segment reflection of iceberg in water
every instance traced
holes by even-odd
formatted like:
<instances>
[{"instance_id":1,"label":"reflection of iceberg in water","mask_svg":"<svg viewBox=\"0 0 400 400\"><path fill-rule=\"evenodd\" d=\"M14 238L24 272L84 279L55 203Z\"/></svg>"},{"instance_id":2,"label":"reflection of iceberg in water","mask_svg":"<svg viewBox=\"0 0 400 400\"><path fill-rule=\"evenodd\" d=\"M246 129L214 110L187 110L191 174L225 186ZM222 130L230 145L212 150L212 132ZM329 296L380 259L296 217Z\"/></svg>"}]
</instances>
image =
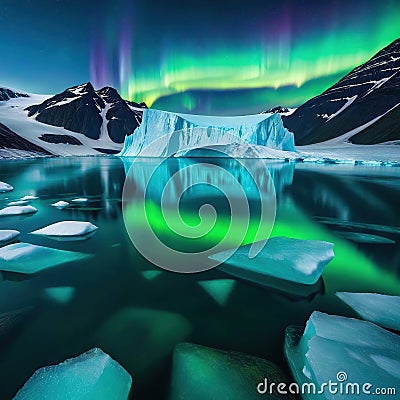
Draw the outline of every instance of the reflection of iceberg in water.
<instances>
[{"instance_id":1,"label":"reflection of iceberg in water","mask_svg":"<svg viewBox=\"0 0 400 400\"><path fill-rule=\"evenodd\" d=\"M135 171L131 171L130 178L132 178L135 189L143 192L147 187L149 190L149 196L159 199L162 193L169 198L176 201L176 193L179 191L172 186L167 188L170 192L164 193L166 184L172 177L175 173L180 172L178 184L184 187L194 186L197 182L208 181L210 185L224 189L229 193L229 185L234 178L239 182L250 198L260 196L255 190L254 180L257 180L266 192L270 190L272 182L277 195L282 192L285 187L291 185L293 178L295 168L293 164L276 162L266 163L261 160L241 160L240 163L236 160L228 158L212 159L201 159L201 160L185 158L170 158L163 161L157 158L148 158L136 159L123 157L126 176L135 159ZM160 164L156 171L157 185L148 186L155 167ZM232 177L228 178L220 173L220 170L212 167L218 165L230 173ZM184 168L198 164L201 168L186 169Z\"/></svg>"},{"instance_id":2,"label":"reflection of iceberg in water","mask_svg":"<svg viewBox=\"0 0 400 400\"><path fill-rule=\"evenodd\" d=\"M258 252L262 241L268 238L272 228L276 210L276 189L281 192L285 185L291 183L294 166L288 163L266 163L265 160L221 158L204 159L188 158L150 158L139 157L132 159L123 159L127 173L123 197L123 211L127 230L137 249L142 254L147 251L150 242L163 243L163 248L174 249L180 254L187 253L199 255L198 267L216 263L207 257L214 252L232 249L243 244L258 243L251 247L252 252ZM155 250L147 257L154 264L167 269L165 262L161 263L160 252ZM180 265L195 265L187 260ZM157 252L159 261L152 259ZM170 261L172 257L163 255ZM179 264L175 258L174 265Z\"/></svg>"}]
</instances>

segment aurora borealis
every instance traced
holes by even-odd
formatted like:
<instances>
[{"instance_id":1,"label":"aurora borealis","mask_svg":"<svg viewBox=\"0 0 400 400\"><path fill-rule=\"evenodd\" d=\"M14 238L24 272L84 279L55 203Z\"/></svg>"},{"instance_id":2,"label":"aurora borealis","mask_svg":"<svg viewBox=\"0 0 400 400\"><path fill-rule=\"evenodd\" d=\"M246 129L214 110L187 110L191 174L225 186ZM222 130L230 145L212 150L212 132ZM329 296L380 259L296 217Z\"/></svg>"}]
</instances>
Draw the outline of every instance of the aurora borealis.
<instances>
[{"instance_id":1,"label":"aurora borealis","mask_svg":"<svg viewBox=\"0 0 400 400\"><path fill-rule=\"evenodd\" d=\"M276 1L250 0L246 2L235 0L213 2L124 0L95 2L72 0L47 1L41 0L16 2L5 0L0 7L5 36L0 45L3 54L9 54L7 61L0 66L0 83L12 85L28 90L51 92L89 80L97 87L111 85L117 88L123 97L167 110L224 114L258 112L275 105L296 106L326 89L353 68L366 60L399 36L400 6L398 1L369 1L368 6L360 0L340 1ZM22 22L21 27L14 23L18 16ZM25 83L30 77L33 82L30 86Z\"/></svg>"}]
</instances>

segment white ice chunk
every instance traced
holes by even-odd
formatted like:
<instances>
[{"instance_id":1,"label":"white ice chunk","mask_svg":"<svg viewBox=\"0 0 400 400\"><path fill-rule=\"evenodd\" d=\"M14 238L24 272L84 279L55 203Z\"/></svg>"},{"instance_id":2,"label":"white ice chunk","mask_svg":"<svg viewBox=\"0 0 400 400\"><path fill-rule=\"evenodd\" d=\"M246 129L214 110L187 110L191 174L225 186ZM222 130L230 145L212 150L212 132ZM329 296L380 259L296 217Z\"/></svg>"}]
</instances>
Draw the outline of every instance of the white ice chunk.
<instances>
[{"instance_id":1,"label":"white ice chunk","mask_svg":"<svg viewBox=\"0 0 400 400\"><path fill-rule=\"evenodd\" d=\"M227 303L237 281L230 279L218 279L216 280L202 281L198 282L201 287L220 305L223 306Z\"/></svg>"},{"instance_id":2,"label":"white ice chunk","mask_svg":"<svg viewBox=\"0 0 400 400\"><path fill-rule=\"evenodd\" d=\"M72 199L71 202L78 203L84 203L88 201L88 199L86 198L74 198L76 199Z\"/></svg>"},{"instance_id":3,"label":"white ice chunk","mask_svg":"<svg viewBox=\"0 0 400 400\"><path fill-rule=\"evenodd\" d=\"M59 236L63 237L68 236L79 236L86 235L98 229L98 227L89 222L79 221L62 221L50 225L38 230L31 232L32 234L48 236Z\"/></svg>"},{"instance_id":4,"label":"white ice chunk","mask_svg":"<svg viewBox=\"0 0 400 400\"><path fill-rule=\"evenodd\" d=\"M31 206L27 205L23 206L9 206L4 208L0 210L0 216L5 216L20 215L36 213L38 210L35 208Z\"/></svg>"},{"instance_id":5,"label":"white ice chunk","mask_svg":"<svg viewBox=\"0 0 400 400\"><path fill-rule=\"evenodd\" d=\"M70 204L69 202L63 201L58 201L58 202L51 204L51 206L62 209L63 208L65 208L69 206Z\"/></svg>"},{"instance_id":6,"label":"white ice chunk","mask_svg":"<svg viewBox=\"0 0 400 400\"><path fill-rule=\"evenodd\" d=\"M333 247L332 243L314 240L304 240L282 237L274 237L269 239L259 254L253 258L249 258L249 252L251 245L242 246L222 265L218 267L228 274L255 282L262 281L265 275L275 277L281 279L304 284L315 284L320 277L326 265L331 261L334 256ZM227 250L210 256L210 258L217 261L224 261L231 250Z\"/></svg>"},{"instance_id":7,"label":"white ice chunk","mask_svg":"<svg viewBox=\"0 0 400 400\"><path fill-rule=\"evenodd\" d=\"M25 196L24 196L19 200L23 201L27 201L39 199L37 198L39 197L31 195L27 195Z\"/></svg>"},{"instance_id":8,"label":"white ice chunk","mask_svg":"<svg viewBox=\"0 0 400 400\"><path fill-rule=\"evenodd\" d=\"M74 261L81 260L90 257L90 255L81 253L61 250L40 246L34 245L27 243L16 243L0 248L0 270L5 271L29 274L33 274L42 270L60 265Z\"/></svg>"},{"instance_id":9,"label":"white ice chunk","mask_svg":"<svg viewBox=\"0 0 400 400\"><path fill-rule=\"evenodd\" d=\"M68 359L60 364L41 368L37 370L19 391L14 398L14 400L42 400L46 399L57 400L127 400L132 383L132 379L128 372L118 363L100 349L95 348L74 358Z\"/></svg>"},{"instance_id":10,"label":"white ice chunk","mask_svg":"<svg viewBox=\"0 0 400 400\"><path fill-rule=\"evenodd\" d=\"M17 237L20 233L19 231L15 230L0 230L0 243L3 243L8 242L12 240Z\"/></svg>"},{"instance_id":11,"label":"white ice chunk","mask_svg":"<svg viewBox=\"0 0 400 400\"><path fill-rule=\"evenodd\" d=\"M346 399L355 397L359 399L382 398L387 398L387 395L375 395L374 388L395 388L399 386L400 380L400 364L399 360L400 336L390 332L372 323L350 318L329 315L319 312L313 312L302 336L298 329L289 326L286 333L285 348L286 356L295 379L299 385L312 383L318 392L331 381L336 384L336 388L340 389L340 383L343 383L343 392L331 393L327 387L318 394L306 391L302 397L306 400L327 400ZM346 387L350 390L355 387L346 385L357 384L359 389L359 394L351 392L346 393ZM362 387L369 382L370 394L364 392ZM306 375L303 371L307 371Z\"/></svg>"},{"instance_id":12,"label":"white ice chunk","mask_svg":"<svg viewBox=\"0 0 400 400\"><path fill-rule=\"evenodd\" d=\"M3 193L12 191L14 188L10 185L4 182L0 181L0 193Z\"/></svg>"},{"instance_id":13,"label":"white ice chunk","mask_svg":"<svg viewBox=\"0 0 400 400\"><path fill-rule=\"evenodd\" d=\"M356 311L363 319L377 324L386 328L400 330L400 296L395 296L372 293L361 293L339 292L335 294L343 301Z\"/></svg>"},{"instance_id":14,"label":"white ice chunk","mask_svg":"<svg viewBox=\"0 0 400 400\"><path fill-rule=\"evenodd\" d=\"M16 206L27 205L28 203L28 201L24 200L19 200L17 201L13 201L8 203L8 206Z\"/></svg>"}]
</instances>

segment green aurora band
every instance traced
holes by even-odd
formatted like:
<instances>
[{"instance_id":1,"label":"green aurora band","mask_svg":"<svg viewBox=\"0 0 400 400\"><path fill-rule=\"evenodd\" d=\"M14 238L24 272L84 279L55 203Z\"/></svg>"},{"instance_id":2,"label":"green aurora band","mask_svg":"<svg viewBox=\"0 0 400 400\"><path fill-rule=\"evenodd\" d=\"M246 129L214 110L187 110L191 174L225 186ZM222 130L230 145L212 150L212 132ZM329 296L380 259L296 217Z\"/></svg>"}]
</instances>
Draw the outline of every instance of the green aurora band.
<instances>
[{"instance_id":1,"label":"green aurora band","mask_svg":"<svg viewBox=\"0 0 400 400\"><path fill-rule=\"evenodd\" d=\"M275 105L297 106L325 90L355 67L365 62L383 48L399 37L400 5L395 1L390 0L382 3L372 2L367 8L363 3L343 5L332 2L320 4L314 2L309 8L284 1L272 11L261 10L253 26L249 26L247 13L239 17L236 10L232 21L227 17L214 31L209 32L218 17L212 13L204 22L204 30L201 22L191 24L185 20L172 20L168 25L168 14L157 25L157 16L149 4L139 1L128 14L133 16L120 15L120 24L117 19L106 21L103 33L96 33L91 55L91 79L97 87L107 84L117 87L124 98L171 111L225 114L258 112ZM159 13L169 11L166 4Z\"/></svg>"}]
</instances>

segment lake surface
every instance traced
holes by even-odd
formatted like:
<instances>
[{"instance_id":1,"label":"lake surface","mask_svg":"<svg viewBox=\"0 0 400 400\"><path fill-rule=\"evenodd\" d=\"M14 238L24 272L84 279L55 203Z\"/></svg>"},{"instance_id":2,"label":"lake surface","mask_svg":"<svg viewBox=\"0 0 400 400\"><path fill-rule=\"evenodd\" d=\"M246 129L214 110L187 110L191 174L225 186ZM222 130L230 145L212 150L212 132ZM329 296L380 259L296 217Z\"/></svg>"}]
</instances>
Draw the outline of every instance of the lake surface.
<instances>
[{"instance_id":1,"label":"lake surface","mask_svg":"<svg viewBox=\"0 0 400 400\"><path fill-rule=\"evenodd\" d=\"M126 229L122 212L122 191L130 162L114 157L80 157L76 158L48 158L18 161L0 161L0 180L15 186L13 192L0 194L0 208L26 195L35 195L40 198L29 203L39 210L32 216L0 217L0 229L18 229L21 233L19 241L88 254L90 258L58 266L30 276L5 272L0 280L0 314L13 312L0 325L0 399L9 400L37 368L60 362L94 347L100 347L123 365L134 378L133 394L135 399L166 399L168 395L173 347L180 342L190 342L218 349L234 350L271 360L289 372L282 350L285 328L290 325L304 325L313 310L355 317L351 309L334 296L336 291L374 292L400 295L400 215L398 208L400 197L400 169L396 167L371 167L340 165L273 163L267 165L269 176L256 159L246 162L252 176L259 176L271 195L271 180L276 194L276 218L271 235L334 242L335 258L327 267L321 280L311 287L274 281L262 286L233 278L217 269L194 274L179 274L157 268L138 252L132 243ZM224 236L226 226L222 223L217 234L209 235L200 245L175 236L160 222L160 197L168 179L180 170L205 160L185 159L164 161L144 159L135 164L131 183L138 194L148 187L149 215L161 240L181 250L195 251L214 244ZM88 220L99 227L94 236L85 241L57 241L28 233L60 220ZM208 202L214 205L220 219L229 218L229 206L218 191L208 191L200 186L181 197L182 218L197 224L201 205ZM207 160L224 168L246 187L251 215L246 243L269 233L267 229L259 234L253 227L260 215L254 184L233 160ZM229 192L230 181L202 167L198 175L190 174L180 180L187 185L198 179L206 179ZM223 303L210 295L204 282L222 282L219 290L224 291L225 279L236 279ZM83 197L89 200L62 210L49 206L54 202ZM166 194L167 205L177 202L179 191L175 188ZM147 184L146 174L161 162L151 184ZM140 226L141 220L131 211L132 223Z\"/></svg>"}]
</instances>

